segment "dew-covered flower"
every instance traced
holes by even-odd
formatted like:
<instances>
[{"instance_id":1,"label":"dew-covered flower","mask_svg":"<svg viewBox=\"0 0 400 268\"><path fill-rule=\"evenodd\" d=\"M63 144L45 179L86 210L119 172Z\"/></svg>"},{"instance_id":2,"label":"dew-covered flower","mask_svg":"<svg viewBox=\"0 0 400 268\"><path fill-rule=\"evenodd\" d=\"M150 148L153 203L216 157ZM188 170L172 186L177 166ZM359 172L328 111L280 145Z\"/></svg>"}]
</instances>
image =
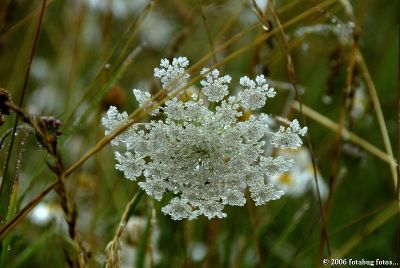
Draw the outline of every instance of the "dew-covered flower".
<instances>
[{"instance_id":1,"label":"dew-covered flower","mask_svg":"<svg viewBox=\"0 0 400 268\"><path fill-rule=\"evenodd\" d=\"M297 120L296 119L291 122L290 126L286 128L282 126L279 129L279 131L273 134L271 143L275 148L284 149L297 149L301 147L303 142L299 136L304 136L307 132L307 127L305 127L301 128Z\"/></svg>"},{"instance_id":2,"label":"dew-covered flower","mask_svg":"<svg viewBox=\"0 0 400 268\"><path fill-rule=\"evenodd\" d=\"M224 77L219 77L219 71L216 69L212 70L214 71L209 72L209 68L204 68L201 72L202 75L205 75L205 79L200 82L203 87L202 90L204 94L208 97L209 101L216 102L220 101L229 93L228 90L228 85L231 81L232 78L228 75L222 76Z\"/></svg>"},{"instance_id":3,"label":"dew-covered flower","mask_svg":"<svg viewBox=\"0 0 400 268\"><path fill-rule=\"evenodd\" d=\"M261 75L256 77L255 81L246 76L240 79L240 84L244 87L243 91L239 93L239 98L244 108L254 110L261 108L265 105L267 98L271 98L275 96L276 93L273 88L270 88L266 80L263 75Z\"/></svg>"},{"instance_id":4,"label":"dew-covered flower","mask_svg":"<svg viewBox=\"0 0 400 268\"><path fill-rule=\"evenodd\" d=\"M143 108L146 108L143 106L147 105L147 107L150 107L156 103L152 101L151 100L152 96L149 92L137 89L133 89L133 93L140 106ZM159 112L159 108L157 107L156 109L152 111L151 115L157 115Z\"/></svg>"},{"instance_id":5,"label":"dew-covered flower","mask_svg":"<svg viewBox=\"0 0 400 268\"><path fill-rule=\"evenodd\" d=\"M180 57L178 58L173 58L172 63L167 59L162 59L161 61L160 68L154 68L154 77L160 78L163 88L164 88L171 92L176 91L180 89L185 86L190 75L186 73L185 68L190 64L186 57Z\"/></svg>"},{"instance_id":6,"label":"dew-covered flower","mask_svg":"<svg viewBox=\"0 0 400 268\"><path fill-rule=\"evenodd\" d=\"M261 75L254 80L247 77L240 79L244 90L236 96L228 96L228 86L231 81L230 75L220 76L219 71L203 69L202 92L213 105L209 105L197 94L193 94L191 98L185 100L175 97L167 101L159 109L163 119L153 120L148 123L135 124L114 139L113 145L123 144L115 154L116 168L124 173L126 178L134 180L140 178L139 186L150 196L157 200L172 196L171 200L162 208L163 212L171 216L173 220L194 219L201 215L211 218L223 218L227 216L223 211L225 205L242 206L247 202L243 192L248 188L257 206L272 200L280 199L284 192L265 180L269 176L276 176L288 171L294 164L293 160L282 156L274 157L266 155L266 147L271 144L276 147L299 148L302 143L299 135L306 134L306 128L301 128L295 119L288 128L283 127L276 132L269 128L269 116L263 113L254 114L244 120L241 110L262 108L268 98L272 98L275 94L274 90L268 87L266 79ZM188 66L188 60L182 57L171 61L161 60L161 68L155 68L155 76L160 78L164 88L176 92L186 84L189 76L184 68ZM127 114L118 112L115 107L111 107L102 121L107 134L124 120L127 120ZM154 108L144 106L144 101L152 98L151 93L140 93L136 91L135 96L143 109ZM157 104L147 102L151 107Z\"/></svg>"},{"instance_id":7,"label":"dew-covered flower","mask_svg":"<svg viewBox=\"0 0 400 268\"><path fill-rule=\"evenodd\" d=\"M128 118L128 116L127 112L119 113L117 108L114 106L110 106L109 110L107 112L107 117L103 117L102 120L102 125L106 127L105 134L108 135L115 128L119 126L122 122ZM120 140L124 140L123 137L119 136L118 138L111 141L112 146L113 145L118 145ZM126 137L126 134L121 135Z\"/></svg>"}]
</instances>

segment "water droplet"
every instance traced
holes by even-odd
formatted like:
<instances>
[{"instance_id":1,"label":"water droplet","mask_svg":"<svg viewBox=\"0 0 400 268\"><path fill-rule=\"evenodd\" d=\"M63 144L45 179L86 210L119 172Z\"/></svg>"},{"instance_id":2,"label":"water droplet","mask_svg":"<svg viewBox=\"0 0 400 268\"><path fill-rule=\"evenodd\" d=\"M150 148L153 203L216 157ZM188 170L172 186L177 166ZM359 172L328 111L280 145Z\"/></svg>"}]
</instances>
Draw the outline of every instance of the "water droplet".
<instances>
[{"instance_id":1,"label":"water droplet","mask_svg":"<svg viewBox=\"0 0 400 268\"><path fill-rule=\"evenodd\" d=\"M105 64L104 68L106 69L110 69L111 67L112 66L108 63L106 64Z\"/></svg>"},{"instance_id":2,"label":"water droplet","mask_svg":"<svg viewBox=\"0 0 400 268\"><path fill-rule=\"evenodd\" d=\"M307 43L303 43L301 46L302 50L306 52L309 50L309 44Z\"/></svg>"},{"instance_id":3,"label":"water droplet","mask_svg":"<svg viewBox=\"0 0 400 268\"><path fill-rule=\"evenodd\" d=\"M351 21L349 22L348 23L348 27L352 29L355 28L355 23Z\"/></svg>"},{"instance_id":4,"label":"water droplet","mask_svg":"<svg viewBox=\"0 0 400 268\"><path fill-rule=\"evenodd\" d=\"M332 97L328 95L324 95L322 98L322 102L327 105L332 103Z\"/></svg>"}]
</instances>

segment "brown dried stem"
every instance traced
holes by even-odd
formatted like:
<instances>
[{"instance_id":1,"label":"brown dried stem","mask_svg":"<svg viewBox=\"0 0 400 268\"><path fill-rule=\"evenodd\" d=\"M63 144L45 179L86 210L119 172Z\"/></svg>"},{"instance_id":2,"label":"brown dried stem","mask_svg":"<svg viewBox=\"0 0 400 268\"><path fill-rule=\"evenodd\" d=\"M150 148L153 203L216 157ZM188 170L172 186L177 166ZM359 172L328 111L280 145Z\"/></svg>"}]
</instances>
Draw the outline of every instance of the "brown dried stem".
<instances>
[{"instance_id":1,"label":"brown dried stem","mask_svg":"<svg viewBox=\"0 0 400 268\"><path fill-rule=\"evenodd\" d=\"M54 183L54 188L60 197L62 210L63 210L68 227L68 231L70 238L74 241L74 246L78 254L78 261L72 265L75 267L86 267L87 259L89 255L85 248L84 248L79 234L76 227L77 211L75 204L70 199L67 194L63 179L64 177L64 170L61 156L57 148L57 137L60 133L55 130L50 129L50 124L45 118L41 117L34 120L23 110L9 101L4 104L9 107L13 111L14 111L21 120L31 126L34 130L38 140L46 150L54 159L54 164L48 163L48 166L57 177L56 185ZM67 256L68 260L72 260L71 256ZM54 122L58 120L53 119L49 119Z\"/></svg>"},{"instance_id":2,"label":"brown dried stem","mask_svg":"<svg viewBox=\"0 0 400 268\"><path fill-rule=\"evenodd\" d=\"M120 220L115 236L107 246L106 249L107 257L107 261L106 267L120 267L120 253L119 255L120 247L120 239L125 227L129 217L130 213L139 203L141 198L144 193L140 188L137 193L133 197L127 204L123 213Z\"/></svg>"},{"instance_id":3,"label":"brown dried stem","mask_svg":"<svg viewBox=\"0 0 400 268\"><path fill-rule=\"evenodd\" d=\"M285 53L287 61L287 66L289 77L295 92L296 98L298 100L300 111L302 123L305 126L307 126L306 118L303 111L302 102L300 94L297 86L296 79L295 71L290 52L288 42L281 23L276 12L274 13L274 17L278 26L285 49ZM326 240L327 247L328 257L331 258L331 252L330 248L328 235L327 230L327 220L324 213L317 175L317 171L315 159L312 145L311 138L309 133L307 133L307 143L310 154L313 170L314 179L316 187L318 200L320 211L322 225L322 229L321 231L325 242ZM275 0L273 1L273 6L275 12ZM322 253L320 258L322 261Z\"/></svg>"},{"instance_id":4,"label":"brown dried stem","mask_svg":"<svg viewBox=\"0 0 400 268\"><path fill-rule=\"evenodd\" d=\"M20 117L16 116L14 121L12 133L5 164L3 171L2 178L3 178L0 187L0 207L7 208L9 203L9 197L11 189L11 184L8 180L7 173L10 162L12 150L14 143L15 139L15 135L17 128L19 118ZM43 0L42 3L33 41L30 54L26 68L24 76L24 80L22 89L20 97L18 102L18 106L22 106L24 98L28 83L30 70L32 62L36 49L42 23L45 9L47 0ZM0 220L2 219L2 215L1 215L3 211L0 211Z\"/></svg>"},{"instance_id":5,"label":"brown dried stem","mask_svg":"<svg viewBox=\"0 0 400 268\"><path fill-rule=\"evenodd\" d=\"M328 221L333 198L334 186L338 172L339 160L341 154L341 150L343 139L343 130L345 126L348 109L347 103L349 98L352 85L354 70L356 63L356 54L358 47L359 37L361 30L360 26L362 21L365 10L366 1L361 1L358 16L356 20L356 29L353 34L353 42L350 53L346 79L341 101L340 112L339 116L338 129L336 135L335 143L331 167L331 172L328 183L329 187L328 197L325 206L325 215ZM326 236L321 232L321 237L320 246L319 250L320 260L322 260L323 249L325 244L327 241Z\"/></svg>"}]
</instances>

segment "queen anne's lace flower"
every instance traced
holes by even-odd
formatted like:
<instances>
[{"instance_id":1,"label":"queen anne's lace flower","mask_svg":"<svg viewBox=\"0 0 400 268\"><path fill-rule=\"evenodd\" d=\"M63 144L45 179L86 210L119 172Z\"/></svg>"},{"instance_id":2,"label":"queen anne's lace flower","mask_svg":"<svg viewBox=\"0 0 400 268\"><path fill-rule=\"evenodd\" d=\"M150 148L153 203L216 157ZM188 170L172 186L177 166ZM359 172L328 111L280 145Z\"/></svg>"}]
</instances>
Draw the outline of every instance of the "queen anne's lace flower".
<instances>
[{"instance_id":1,"label":"queen anne's lace flower","mask_svg":"<svg viewBox=\"0 0 400 268\"><path fill-rule=\"evenodd\" d=\"M107 112L107 116L102 118L102 123L106 128L105 133L106 135L110 134L110 132L128 118L128 114L126 112L120 113L118 111L116 107L114 106L110 106L109 110ZM113 145L118 145L120 140L123 136L127 136L126 135L125 133L121 135L116 139L112 140L111 143Z\"/></svg>"},{"instance_id":2,"label":"queen anne's lace flower","mask_svg":"<svg viewBox=\"0 0 400 268\"><path fill-rule=\"evenodd\" d=\"M299 135L304 136L307 132L307 127L300 128L300 126L297 120L296 119L291 122L291 123L289 127L285 128L282 126L280 127L279 131L275 133L272 137L272 139L271 144L275 147L281 149L296 149L300 148L303 142L299 136Z\"/></svg>"},{"instance_id":3,"label":"queen anne's lace flower","mask_svg":"<svg viewBox=\"0 0 400 268\"><path fill-rule=\"evenodd\" d=\"M250 186L250 190L252 198L256 201L256 206L262 205L269 201L278 199L285 193L281 190L276 190L276 189L272 184L268 184L266 185L262 184L260 185L254 185Z\"/></svg>"},{"instance_id":4,"label":"queen anne's lace flower","mask_svg":"<svg viewBox=\"0 0 400 268\"><path fill-rule=\"evenodd\" d=\"M202 75L205 75L206 80L203 80L200 82L203 87L202 90L204 94L208 97L209 101L216 102L220 101L229 93L228 90L228 85L231 81L232 78L228 75L222 76L224 77L219 77L219 71L215 69L212 71L210 73L208 68L204 68L201 72Z\"/></svg>"},{"instance_id":5,"label":"queen anne's lace flower","mask_svg":"<svg viewBox=\"0 0 400 268\"><path fill-rule=\"evenodd\" d=\"M154 103L156 102L151 101L152 96L149 92L140 90L138 89L133 89L133 93L140 106L144 108L145 104L146 105L149 107L156 104ZM156 109L152 111L151 115L157 115L159 112L159 107L156 108Z\"/></svg>"},{"instance_id":6,"label":"queen anne's lace flower","mask_svg":"<svg viewBox=\"0 0 400 268\"><path fill-rule=\"evenodd\" d=\"M185 68L190 64L186 57L180 57L178 58L174 58L171 65L170 60L166 59L161 60L160 68L154 68L154 77L160 78L163 87L169 91L173 91L178 90L185 86L189 77L189 75L185 72Z\"/></svg>"},{"instance_id":7,"label":"queen anne's lace flower","mask_svg":"<svg viewBox=\"0 0 400 268\"><path fill-rule=\"evenodd\" d=\"M174 195L168 204L161 209L164 213L170 215L174 220L193 219L202 214L210 219L215 217L222 218L227 215L222 211L225 205L242 206L246 203L244 192L247 186L256 205L261 205L271 200L276 200L284 194L282 190L277 190L274 185L265 183L267 176L276 176L289 170L294 163L291 159L287 159L281 156L277 157L265 156L264 147L268 143L280 148L299 148L302 143L299 135L306 134L306 128L301 128L295 119L287 129L283 127L274 133L268 126L269 119L267 114L251 115L245 122L239 109L257 109L263 107L267 98L275 96L274 89L268 87L264 76L258 76L255 81L247 77L241 78L241 84L246 89L237 96L227 97L229 84L232 79L228 76L219 77L217 69L210 72L206 69L201 73L206 76L202 83L204 96L216 104L207 107L197 93L192 98L184 102L175 97L168 101L160 109L166 117L163 119L134 125L113 140L112 145L125 144L124 152L115 152L115 158L118 163L115 168L124 172L125 177L134 180L143 175L139 185L149 195L160 201L165 195ZM173 59L172 64L167 60L161 60L161 68L155 68L155 76L160 77L164 88L176 91L183 87L189 77L184 68L189 64L186 58ZM111 107L103 121L107 134L129 116L125 113L119 113L115 107ZM143 103L148 103L152 95L139 91L133 91L142 109L148 109Z\"/></svg>"},{"instance_id":8,"label":"queen anne's lace flower","mask_svg":"<svg viewBox=\"0 0 400 268\"><path fill-rule=\"evenodd\" d=\"M134 159L134 155L130 152L129 151L124 153L124 155L120 154L119 152L115 152L115 159L120 163L116 165L116 169L117 169L124 172L125 177L129 179L136 179L136 177L140 176L142 172L145 163L142 158L136 159Z\"/></svg>"},{"instance_id":9,"label":"queen anne's lace flower","mask_svg":"<svg viewBox=\"0 0 400 268\"><path fill-rule=\"evenodd\" d=\"M263 75L261 75L256 77L255 81L251 80L249 77L245 76L240 79L240 84L244 87L243 91L239 93L239 98L242 102L242 106L247 109L255 110L263 107L267 98L271 98L275 96L276 93L273 88L270 88L265 79Z\"/></svg>"}]
</instances>

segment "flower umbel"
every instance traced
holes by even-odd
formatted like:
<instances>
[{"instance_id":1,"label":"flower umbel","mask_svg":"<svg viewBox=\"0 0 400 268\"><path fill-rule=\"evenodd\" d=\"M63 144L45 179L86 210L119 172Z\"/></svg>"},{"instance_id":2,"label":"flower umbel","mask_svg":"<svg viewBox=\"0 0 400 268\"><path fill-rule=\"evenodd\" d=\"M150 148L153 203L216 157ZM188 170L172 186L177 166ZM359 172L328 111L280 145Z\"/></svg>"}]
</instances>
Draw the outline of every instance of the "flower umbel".
<instances>
[{"instance_id":1,"label":"flower umbel","mask_svg":"<svg viewBox=\"0 0 400 268\"><path fill-rule=\"evenodd\" d=\"M278 147L297 149L301 147L302 142L299 136L306 134L306 128L301 128L295 119L288 128L281 127L275 134L266 124L268 116L264 114L253 115L246 121L242 121L240 108L256 110L263 107L267 99L275 96L275 90L269 87L265 78L261 75L254 80L247 77L241 78L240 82L244 89L238 96L229 96L228 85L231 81L231 77L227 75L221 77L218 70L203 69L202 93L215 105L206 106L198 95L194 94L191 99L184 102L176 97L168 101L159 109L165 115L165 119L134 125L113 140L113 145L124 144L123 152L116 152L117 169L123 171L126 178L135 180L143 175L139 185L149 195L160 201L168 192L174 196L162 210L165 214L170 214L173 220L194 219L201 215L211 218L222 218L228 216L222 211L225 205L242 206L246 203L244 192L248 186L252 198L258 206L280 198L285 192L276 189L274 185L266 183L266 177L278 175L289 170L293 164L293 160L282 157L265 156L264 147L268 144ZM167 60L161 60L161 68L156 68L154 74L161 79L163 87L176 92L184 86L189 76L184 68L188 66L188 59L181 57L171 62ZM127 118L127 114L118 112L115 107L111 107L102 122L106 129L106 134ZM143 110L143 100L150 100L150 93L143 94L135 90L135 95Z\"/></svg>"},{"instance_id":2,"label":"flower umbel","mask_svg":"<svg viewBox=\"0 0 400 268\"><path fill-rule=\"evenodd\" d=\"M186 57L181 57L177 58L173 58L172 63L167 59L161 60L160 67L162 68L154 68L154 77L160 78L163 87L169 91L173 91L178 90L186 85L189 75L185 72L185 68L190 64Z\"/></svg>"}]
</instances>

